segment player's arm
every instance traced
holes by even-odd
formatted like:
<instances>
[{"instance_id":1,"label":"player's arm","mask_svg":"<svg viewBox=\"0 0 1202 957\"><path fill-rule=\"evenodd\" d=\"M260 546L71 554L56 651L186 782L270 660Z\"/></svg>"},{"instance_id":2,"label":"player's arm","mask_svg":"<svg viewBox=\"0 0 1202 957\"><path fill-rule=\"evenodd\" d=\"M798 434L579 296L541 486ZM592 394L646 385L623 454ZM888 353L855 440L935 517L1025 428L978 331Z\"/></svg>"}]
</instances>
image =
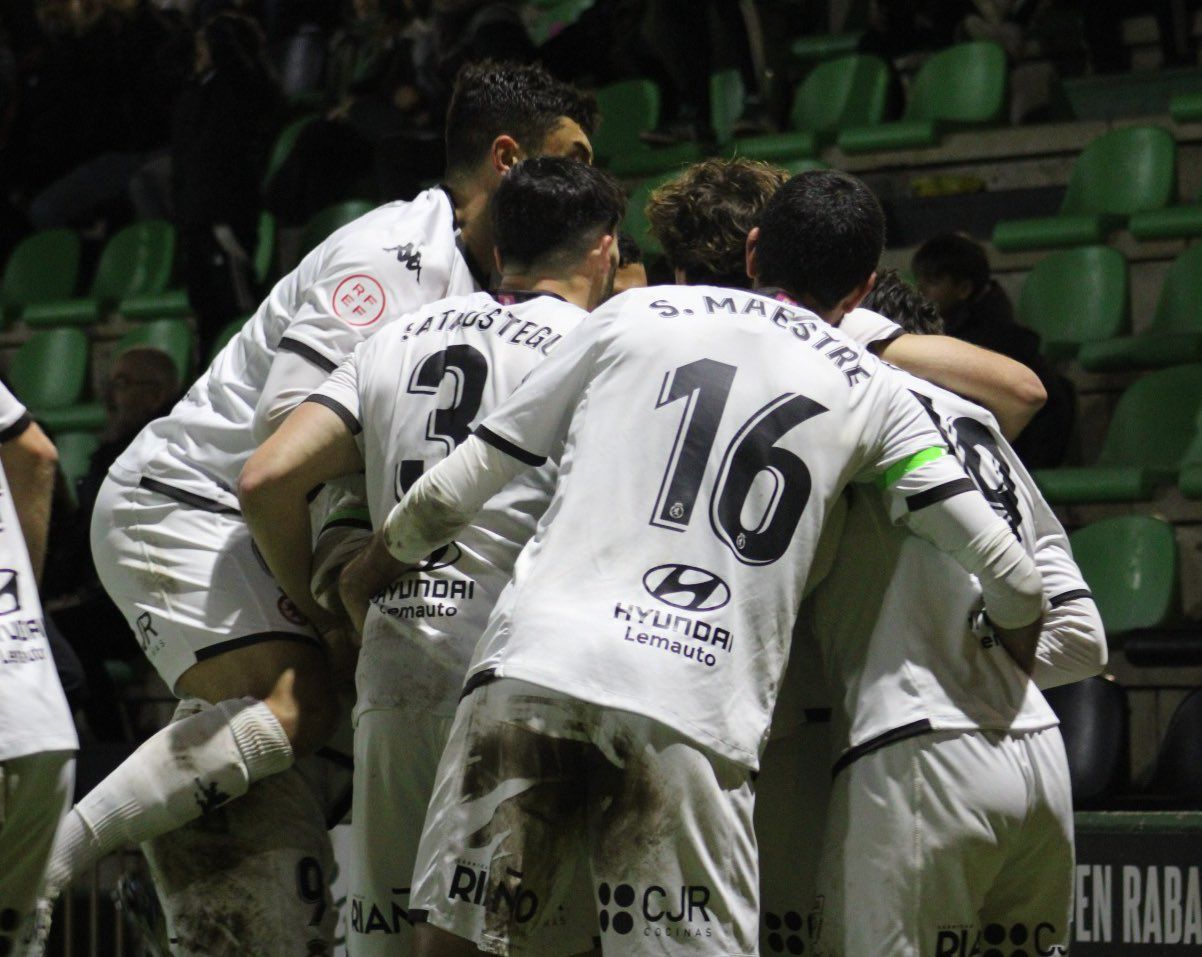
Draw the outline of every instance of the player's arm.
<instances>
[{"instance_id":1,"label":"player's arm","mask_svg":"<svg viewBox=\"0 0 1202 957\"><path fill-rule=\"evenodd\" d=\"M1026 366L1006 356L948 336L903 334L873 349L893 364L919 377L978 402L993 413L1007 438L1012 440L1021 432L1045 403L1048 396L1037 375Z\"/></svg>"},{"instance_id":2,"label":"player's arm","mask_svg":"<svg viewBox=\"0 0 1202 957\"><path fill-rule=\"evenodd\" d=\"M58 460L57 449L39 426L21 409L18 419L0 432L0 460L7 478L15 509L19 519L35 579L40 583L44 566L54 484ZM19 408L15 400L4 390L5 396Z\"/></svg>"},{"instance_id":3,"label":"player's arm","mask_svg":"<svg viewBox=\"0 0 1202 957\"><path fill-rule=\"evenodd\" d=\"M382 529L373 535L367 547L345 567L340 578L340 588L343 604L357 630L361 631L371 597L404 572L411 569L432 552L450 542L469 524L485 503L514 477L534 464L514 457L473 435L416 482L402 500L390 512Z\"/></svg>"},{"instance_id":4,"label":"player's arm","mask_svg":"<svg viewBox=\"0 0 1202 957\"><path fill-rule=\"evenodd\" d=\"M318 389L335 370L337 365L316 351L298 346L288 348L282 345L272 362L265 385L256 406L252 422L252 434L256 443L263 443L277 430L293 410Z\"/></svg>"},{"instance_id":5,"label":"player's arm","mask_svg":"<svg viewBox=\"0 0 1202 957\"><path fill-rule=\"evenodd\" d=\"M317 604L310 591L312 556L312 537L308 497L311 491L327 481L363 469L363 461L352 430L343 415L319 401L304 401L251 457L239 477L238 492L245 519L267 565L286 594L320 630L337 625L339 617Z\"/></svg>"},{"instance_id":6,"label":"player's arm","mask_svg":"<svg viewBox=\"0 0 1202 957\"><path fill-rule=\"evenodd\" d=\"M1039 499L1035 504L1036 547L1034 557L1041 574L1048 607L1036 650L1036 663L1032 677L1040 688L1045 689L1091 677L1101 672L1109 659L1104 628L1097 607L1073 557L1066 534L1046 503Z\"/></svg>"}]
</instances>

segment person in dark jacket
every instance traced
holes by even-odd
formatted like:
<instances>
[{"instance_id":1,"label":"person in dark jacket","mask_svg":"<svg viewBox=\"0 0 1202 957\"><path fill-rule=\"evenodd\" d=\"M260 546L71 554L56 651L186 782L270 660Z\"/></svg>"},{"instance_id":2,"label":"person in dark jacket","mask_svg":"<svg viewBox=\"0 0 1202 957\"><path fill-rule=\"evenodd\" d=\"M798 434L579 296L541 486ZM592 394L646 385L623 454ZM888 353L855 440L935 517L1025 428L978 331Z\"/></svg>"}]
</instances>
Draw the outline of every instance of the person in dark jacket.
<instances>
[{"instance_id":1,"label":"person in dark jacket","mask_svg":"<svg viewBox=\"0 0 1202 957\"><path fill-rule=\"evenodd\" d=\"M1075 418L1075 399L1071 383L1054 369L1041 353L1039 335L1016 320L1010 298L992 277L984 248L964 235L949 233L930 239L916 251L911 264L920 292L937 306L944 320L946 334L992 350L1024 363L1038 375L1048 395L1046 403L1012 445L1028 468L1055 467L1063 462Z\"/></svg>"}]
</instances>

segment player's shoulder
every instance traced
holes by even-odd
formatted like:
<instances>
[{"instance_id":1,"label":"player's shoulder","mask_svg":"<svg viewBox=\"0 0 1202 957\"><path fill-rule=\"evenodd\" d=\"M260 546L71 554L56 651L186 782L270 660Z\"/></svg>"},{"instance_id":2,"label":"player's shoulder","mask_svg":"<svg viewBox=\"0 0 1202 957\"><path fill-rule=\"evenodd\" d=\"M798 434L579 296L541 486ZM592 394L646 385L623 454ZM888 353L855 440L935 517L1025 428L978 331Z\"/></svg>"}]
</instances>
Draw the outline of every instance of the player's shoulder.
<instances>
[{"instance_id":1,"label":"player's shoulder","mask_svg":"<svg viewBox=\"0 0 1202 957\"><path fill-rule=\"evenodd\" d=\"M516 296L502 292L493 297L507 312L524 321L541 323L549 325L560 331L566 331L573 328L589 316L588 311L555 295L522 295Z\"/></svg>"},{"instance_id":2,"label":"player's shoulder","mask_svg":"<svg viewBox=\"0 0 1202 957\"><path fill-rule=\"evenodd\" d=\"M942 416L948 418L970 418L980 423L997 435L1001 435L1001 429L992 413L983 406L965 397L905 371L889 366L891 370L900 377L899 381L903 383L907 389L916 395Z\"/></svg>"},{"instance_id":3,"label":"player's shoulder","mask_svg":"<svg viewBox=\"0 0 1202 957\"><path fill-rule=\"evenodd\" d=\"M863 307L857 307L846 314L837 326L844 335L864 347L878 343L886 344L906 333L899 324L879 313Z\"/></svg>"}]
</instances>

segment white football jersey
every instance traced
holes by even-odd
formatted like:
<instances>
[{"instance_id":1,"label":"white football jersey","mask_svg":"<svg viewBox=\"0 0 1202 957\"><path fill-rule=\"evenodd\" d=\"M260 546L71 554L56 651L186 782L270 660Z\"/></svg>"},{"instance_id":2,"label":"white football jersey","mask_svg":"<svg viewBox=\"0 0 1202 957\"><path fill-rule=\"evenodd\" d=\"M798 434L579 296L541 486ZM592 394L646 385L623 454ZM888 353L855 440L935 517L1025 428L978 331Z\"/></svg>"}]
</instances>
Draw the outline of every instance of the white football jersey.
<instances>
[{"instance_id":1,"label":"white football jersey","mask_svg":"<svg viewBox=\"0 0 1202 957\"><path fill-rule=\"evenodd\" d=\"M25 542L6 476L0 467L0 657L0 762L40 752L77 749L78 742L71 714L60 683L45 631L39 596ZM29 425L26 410L8 390L0 383L0 442L15 438Z\"/></svg>"},{"instance_id":2,"label":"white football jersey","mask_svg":"<svg viewBox=\"0 0 1202 957\"><path fill-rule=\"evenodd\" d=\"M239 507L234 489L239 473L255 447L251 424L273 360L279 351L292 351L331 373L356 345L398 317L421 308L425 303L477 289L467 263L457 246L453 206L445 190L436 187L420 194L411 202L388 203L336 231L278 282L256 312L168 415L149 424L110 469L115 478L126 483L150 480L232 510Z\"/></svg>"},{"instance_id":3,"label":"white football jersey","mask_svg":"<svg viewBox=\"0 0 1202 957\"><path fill-rule=\"evenodd\" d=\"M357 348L310 399L333 409L356 435L365 463L367 498L373 528L377 529L418 476L449 454L588 314L583 309L550 295L478 293L439 301L391 326ZM550 498L554 477L550 466L525 472L495 495L455 541L389 586L373 604L364 628L356 711L404 706L422 712L453 716L472 654L500 591L509 580L517 554L531 535Z\"/></svg>"},{"instance_id":4,"label":"white football jersey","mask_svg":"<svg viewBox=\"0 0 1202 957\"><path fill-rule=\"evenodd\" d=\"M756 767L789 648L789 638L820 531L831 503L849 481L905 474L922 490L965 481L962 468L943 449L941 437L912 394L897 385L898 374L806 310L753 293L706 286L629 290L600 308L474 434L531 465L553 457L561 465L554 497L494 613L471 669L547 686L598 705L648 715L695 741L749 767ZM899 496L897 516L908 511Z\"/></svg>"},{"instance_id":5,"label":"white football jersey","mask_svg":"<svg viewBox=\"0 0 1202 957\"><path fill-rule=\"evenodd\" d=\"M873 490L854 488L837 558L812 599L813 628L835 698L836 768L884 743L929 730L1037 731L1058 722L1034 681L1019 669L981 618L982 600L978 582L947 555L895 526L880 495ZM1089 592L1073 561L1062 529L987 409L915 377L905 376L912 391L983 494L1038 563L1053 615L1072 614L1074 603L1089 599Z\"/></svg>"}]
</instances>

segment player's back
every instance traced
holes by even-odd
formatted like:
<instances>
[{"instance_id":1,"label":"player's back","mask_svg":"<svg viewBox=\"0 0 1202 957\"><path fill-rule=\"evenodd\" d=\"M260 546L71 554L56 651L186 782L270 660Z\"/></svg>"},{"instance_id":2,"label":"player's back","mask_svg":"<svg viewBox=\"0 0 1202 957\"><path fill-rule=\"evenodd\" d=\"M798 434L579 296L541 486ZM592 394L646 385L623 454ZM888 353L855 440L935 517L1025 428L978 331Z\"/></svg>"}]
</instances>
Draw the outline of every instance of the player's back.
<instances>
[{"instance_id":1,"label":"player's back","mask_svg":"<svg viewBox=\"0 0 1202 957\"><path fill-rule=\"evenodd\" d=\"M851 501L837 558L827 579L819 587L812 603L813 627L835 695L836 750L846 762L881 736L904 728L915 734L928 730L966 730L1031 731L1056 725L1056 718L1035 684L1017 666L980 618L982 602L979 585L952 558L894 525L877 489L857 488L850 491ZM1038 536L1037 518L1043 505L1035 486L1002 436L993 415L979 406L918 378L907 377L909 386L982 493L1031 554Z\"/></svg>"},{"instance_id":2,"label":"player's back","mask_svg":"<svg viewBox=\"0 0 1202 957\"><path fill-rule=\"evenodd\" d=\"M486 421L479 433L517 456L553 453L556 442L564 442L555 497L532 542L519 558L513 585L501 599L474 667L557 688L597 704L651 715L739 762L756 765L813 549L830 501L850 478L867 473L883 459L912 453L915 442L939 439L912 397L889 385L894 373L806 311L756 294L709 287L660 287L624 293L599 310L522 389L529 399ZM919 438L902 438L902 421L917 425Z\"/></svg>"},{"instance_id":3,"label":"player's back","mask_svg":"<svg viewBox=\"0 0 1202 957\"><path fill-rule=\"evenodd\" d=\"M363 451L371 525L377 529L415 480L466 439L475 425L498 405L588 315L583 309L550 295L478 293L441 300L395 324L361 346L321 391L319 401L352 402L339 380L353 381L359 402L353 413L363 428L358 440ZM500 591L511 576L515 559L550 499L554 471L549 467L526 472L492 498L458 538L418 568L395 581L377 597L365 625L358 710L380 707L406 707L420 712L453 715L470 657Z\"/></svg>"},{"instance_id":4,"label":"player's back","mask_svg":"<svg viewBox=\"0 0 1202 957\"><path fill-rule=\"evenodd\" d=\"M239 473L256 444L252 435L253 417L276 355L282 350L294 353L329 372L362 341L396 318L432 300L475 288L468 266L457 248L453 208L444 190L432 188L409 202L388 203L343 227L306 255L296 268L277 283L254 314L167 416L149 424L114 465L114 475L129 482L145 477L236 509L233 489Z\"/></svg>"}]
</instances>

